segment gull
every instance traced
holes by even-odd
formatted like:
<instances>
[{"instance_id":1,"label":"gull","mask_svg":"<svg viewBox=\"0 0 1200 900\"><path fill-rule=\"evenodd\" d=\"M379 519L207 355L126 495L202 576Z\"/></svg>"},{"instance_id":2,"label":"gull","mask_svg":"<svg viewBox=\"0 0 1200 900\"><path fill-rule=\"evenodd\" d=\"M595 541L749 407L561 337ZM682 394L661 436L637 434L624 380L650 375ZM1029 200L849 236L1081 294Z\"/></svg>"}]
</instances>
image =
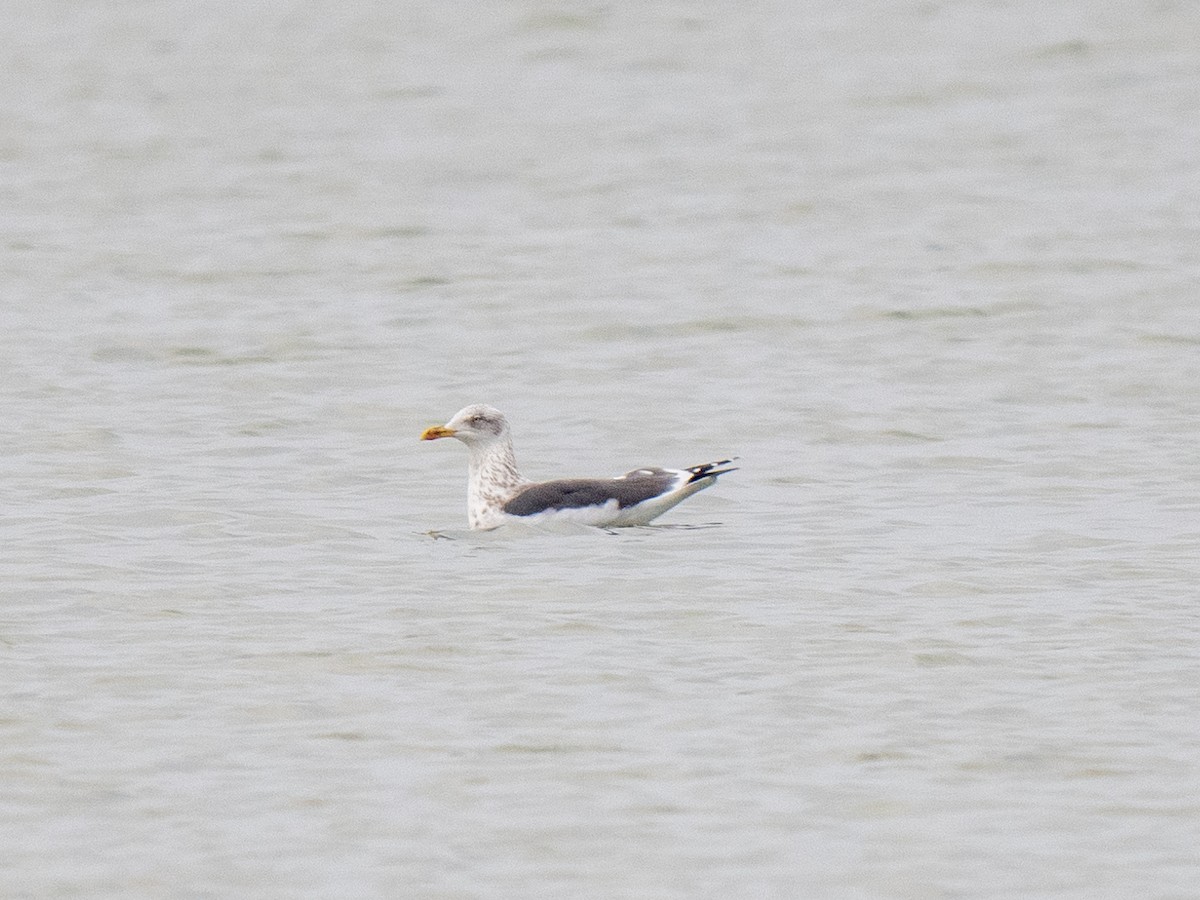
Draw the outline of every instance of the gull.
<instances>
[{"instance_id":1,"label":"gull","mask_svg":"<svg viewBox=\"0 0 1200 900\"><path fill-rule=\"evenodd\" d=\"M714 484L718 476L735 470L726 459L680 469L653 467L637 468L614 478L577 478L535 482L522 477L517 469L509 424L499 409L477 403L460 410L446 424L429 427L420 435L422 441L453 437L468 447L468 522L471 529L486 530L516 521L534 524L565 521L603 527L645 525L693 494Z\"/></svg>"}]
</instances>

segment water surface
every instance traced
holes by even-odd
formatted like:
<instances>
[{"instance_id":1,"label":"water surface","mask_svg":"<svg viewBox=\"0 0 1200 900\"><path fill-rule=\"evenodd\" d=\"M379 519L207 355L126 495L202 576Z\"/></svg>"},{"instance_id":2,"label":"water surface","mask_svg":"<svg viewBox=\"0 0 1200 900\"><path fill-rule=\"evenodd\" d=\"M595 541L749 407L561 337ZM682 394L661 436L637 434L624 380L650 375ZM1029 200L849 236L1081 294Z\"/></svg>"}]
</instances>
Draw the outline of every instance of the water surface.
<instances>
[{"instance_id":1,"label":"water surface","mask_svg":"<svg viewBox=\"0 0 1200 900\"><path fill-rule=\"evenodd\" d=\"M801 5L515 5L471 11L451 4L9 4L0 148L3 531L0 893L7 897L1088 897L1193 897L1200 877L1198 550L1200 20L1188 4L865 3ZM458 445L418 443L419 431L477 400L505 409L530 477L615 474L643 464L685 465L737 453L742 469L646 528L561 534L465 532L465 455Z\"/></svg>"}]
</instances>

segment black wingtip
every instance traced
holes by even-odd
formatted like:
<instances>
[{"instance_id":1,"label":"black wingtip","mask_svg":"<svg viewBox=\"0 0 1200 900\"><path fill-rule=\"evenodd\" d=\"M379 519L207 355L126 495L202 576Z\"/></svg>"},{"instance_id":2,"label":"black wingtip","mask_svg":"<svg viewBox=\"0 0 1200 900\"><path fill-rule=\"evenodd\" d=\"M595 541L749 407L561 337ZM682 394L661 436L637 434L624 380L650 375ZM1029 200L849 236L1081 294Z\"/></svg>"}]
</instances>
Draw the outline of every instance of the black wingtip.
<instances>
[{"instance_id":1,"label":"black wingtip","mask_svg":"<svg viewBox=\"0 0 1200 900\"><path fill-rule=\"evenodd\" d=\"M688 481L689 484L705 478L715 477L732 471L736 471L738 467L730 466L728 464L739 458L737 457L727 459L719 460L687 468L692 474ZM721 466L728 466L727 468L717 468Z\"/></svg>"}]
</instances>

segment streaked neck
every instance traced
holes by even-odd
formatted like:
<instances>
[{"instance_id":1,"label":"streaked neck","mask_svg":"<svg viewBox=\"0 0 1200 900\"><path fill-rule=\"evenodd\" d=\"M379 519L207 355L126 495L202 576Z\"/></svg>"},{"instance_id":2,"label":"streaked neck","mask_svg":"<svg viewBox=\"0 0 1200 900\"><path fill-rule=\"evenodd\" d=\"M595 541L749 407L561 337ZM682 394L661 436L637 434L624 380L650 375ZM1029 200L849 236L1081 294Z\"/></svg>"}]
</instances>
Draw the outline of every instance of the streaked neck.
<instances>
[{"instance_id":1,"label":"streaked neck","mask_svg":"<svg viewBox=\"0 0 1200 900\"><path fill-rule=\"evenodd\" d=\"M470 446L469 453L468 509L473 519L489 510L497 510L510 498L517 488L528 482L518 473L511 439L505 437L484 445Z\"/></svg>"}]
</instances>

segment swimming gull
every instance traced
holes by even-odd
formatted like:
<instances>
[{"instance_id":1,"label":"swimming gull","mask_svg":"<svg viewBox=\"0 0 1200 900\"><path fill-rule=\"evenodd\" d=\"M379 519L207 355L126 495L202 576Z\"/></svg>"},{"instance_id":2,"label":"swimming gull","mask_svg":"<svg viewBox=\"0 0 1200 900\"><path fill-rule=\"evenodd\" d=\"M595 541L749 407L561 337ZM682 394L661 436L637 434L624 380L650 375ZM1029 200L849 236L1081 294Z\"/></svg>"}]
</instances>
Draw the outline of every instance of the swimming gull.
<instances>
[{"instance_id":1,"label":"swimming gull","mask_svg":"<svg viewBox=\"0 0 1200 900\"><path fill-rule=\"evenodd\" d=\"M533 523L564 520L602 527L644 525L693 494L712 485L720 475L735 469L725 468L732 460L720 460L683 469L639 468L614 478L600 479L573 478L534 483L522 477L517 470L509 425L503 414L490 406L478 404L463 408L444 425L428 427L421 435L422 441L453 437L466 445L469 452L468 519L471 529L490 529L514 521Z\"/></svg>"}]
</instances>

